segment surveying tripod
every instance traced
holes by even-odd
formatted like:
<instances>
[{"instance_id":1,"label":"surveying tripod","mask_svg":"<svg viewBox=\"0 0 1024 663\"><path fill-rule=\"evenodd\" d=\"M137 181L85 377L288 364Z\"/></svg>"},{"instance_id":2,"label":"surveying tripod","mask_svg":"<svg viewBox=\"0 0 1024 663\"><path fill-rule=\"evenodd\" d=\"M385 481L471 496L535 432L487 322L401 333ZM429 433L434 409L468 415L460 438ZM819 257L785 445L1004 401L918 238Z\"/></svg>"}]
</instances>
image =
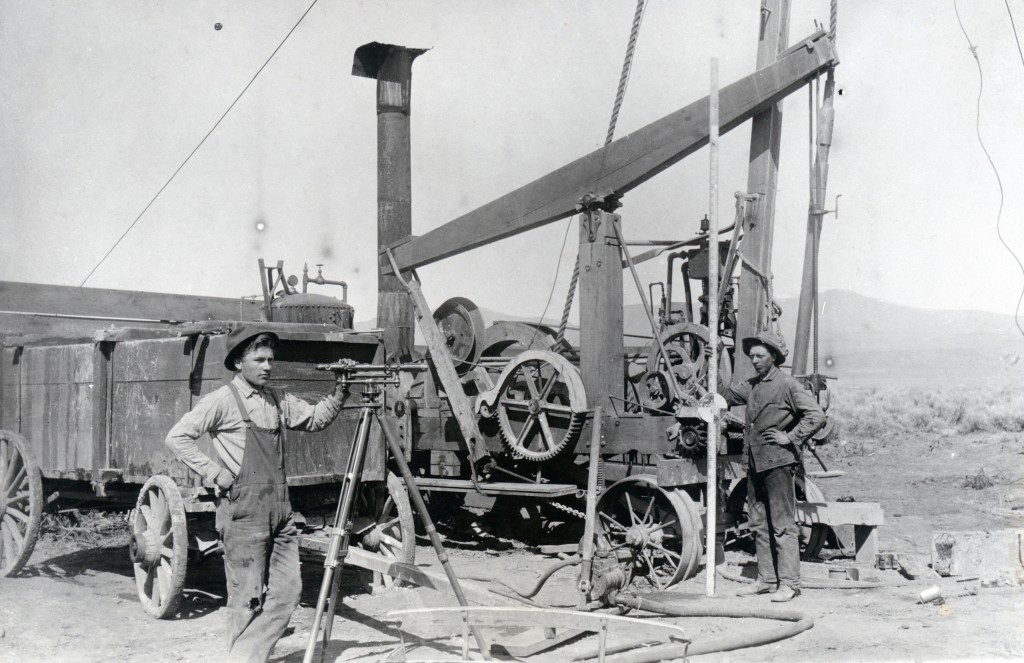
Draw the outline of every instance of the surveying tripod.
<instances>
[{"instance_id":1,"label":"surveying tripod","mask_svg":"<svg viewBox=\"0 0 1024 663\"><path fill-rule=\"evenodd\" d=\"M468 606L467 601L411 472L390 422L378 412L384 407L384 387L399 384L399 374L404 371L422 371L428 368L423 364L355 365L341 363L317 365L317 369L337 372L343 385L362 384L360 415L341 486L336 514L324 563L325 571L320 590L303 663L312 663L317 641L321 640L320 662L323 662L331 635L336 609L341 576L340 569L348 555L349 541L353 526L351 515L352 506L359 488L370 431L374 421L380 427L392 458L400 471L413 506L421 521L455 594L460 606ZM476 627L471 628L478 647L485 660L490 660L487 642Z\"/></svg>"}]
</instances>

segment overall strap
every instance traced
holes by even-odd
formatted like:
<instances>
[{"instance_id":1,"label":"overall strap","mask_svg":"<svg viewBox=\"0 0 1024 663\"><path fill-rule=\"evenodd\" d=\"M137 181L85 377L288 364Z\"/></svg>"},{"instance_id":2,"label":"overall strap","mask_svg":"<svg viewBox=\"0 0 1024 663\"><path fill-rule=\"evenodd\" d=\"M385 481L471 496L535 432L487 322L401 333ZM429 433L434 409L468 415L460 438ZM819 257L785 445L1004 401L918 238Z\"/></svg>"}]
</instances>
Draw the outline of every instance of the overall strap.
<instances>
[{"instance_id":1,"label":"overall strap","mask_svg":"<svg viewBox=\"0 0 1024 663\"><path fill-rule=\"evenodd\" d=\"M228 386L234 397L241 417L247 428L251 427L252 423L244 403L238 390L233 384L229 383Z\"/></svg>"}]
</instances>

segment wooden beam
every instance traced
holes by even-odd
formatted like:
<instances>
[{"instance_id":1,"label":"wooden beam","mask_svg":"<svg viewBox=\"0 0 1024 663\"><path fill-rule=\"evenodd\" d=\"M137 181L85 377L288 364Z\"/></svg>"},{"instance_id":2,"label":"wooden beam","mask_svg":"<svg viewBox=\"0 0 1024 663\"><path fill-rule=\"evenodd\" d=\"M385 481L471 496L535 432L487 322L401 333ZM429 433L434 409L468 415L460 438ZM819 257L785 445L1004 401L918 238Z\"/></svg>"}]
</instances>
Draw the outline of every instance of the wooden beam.
<instances>
[{"instance_id":1,"label":"wooden beam","mask_svg":"<svg viewBox=\"0 0 1024 663\"><path fill-rule=\"evenodd\" d=\"M801 502L797 504L796 515L797 522L808 525L821 524L832 526L847 525L880 526L884 524L884 513L879 503L840 502Z\"/></svg>"},{"instance_id":2,"label":"wooden beam","mask_svg":"<svg viewBox=\"0 0 1024 663\"><path fill-rule=\"evenodd\" d=\"M586 193L602 196L624 194L708 143L708 101L705 97L475 210L394 248L393 253L400 270L413 269L509 237L574 214L576 205ZM839 63L833 47L822 31L805 40L802 45L781 55L778 61L722 89L720 96L720 133L725 133L766 109L805 84L807 78Z\"/></svg>"},{"instance_id":3,"label":"wooden beam","mask_svg":"<svg viewBox=\"0 0 1024 663\"><path fill-rule=\"evenodd\" d=\"M149 321L260 320L260 310L254 302L237 299L158 293L140 291L88 288L8 281L0 281L0 313L10 312L68 317L80 316L95 319L100 327L118 321Z\"/></svg>"},{"instance_id":4,"label":"wooden beam","mask_svg":"<svg viewBox=\"0 0 1024 663\"><path fill-rule=\"evenodd\" d=\"M782 125L782 103L775 103L768 106L753 117L751 125L747 193L759 195L757 210L747 228L743 240L743 256L763 274L771 275L771 255L773 243L775 206ZM756 67L760 69L782 59L788 40L789 30L790 0L765 0L762 4ZM735 338L739 340L755 334L771 323L766 318L765 289L759 277L745 267L740 273L739 300ZM733 380L741 381L754 375L754 369L747 356L741 352L735 355Z\"/></svg>"}]
</instances>

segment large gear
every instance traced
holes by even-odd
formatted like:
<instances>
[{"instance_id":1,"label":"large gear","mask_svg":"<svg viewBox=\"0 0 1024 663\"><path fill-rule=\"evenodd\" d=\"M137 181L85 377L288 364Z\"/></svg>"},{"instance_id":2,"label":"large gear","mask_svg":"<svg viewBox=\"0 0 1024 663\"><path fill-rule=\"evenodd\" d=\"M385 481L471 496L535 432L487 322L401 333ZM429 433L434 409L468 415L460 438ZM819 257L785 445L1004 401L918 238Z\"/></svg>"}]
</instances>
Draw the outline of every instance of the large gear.
<instances>
[{"instance_id":1,"label":"large gear","mask_svg":"<svg viewBox=\"0 0 1024 663\"><path fill-rule=\"evenodd\" d=\"M496 382L496 387L480 396L477 405L479 411L485 416L498 415L500 435L514 456L533 461L542 461L550 459L578 440L585 420L586 404L585 391L577 369L565 358L553 352L540 350L528 350L515 356L504 369Z\"/></svg>"}]
</instances>

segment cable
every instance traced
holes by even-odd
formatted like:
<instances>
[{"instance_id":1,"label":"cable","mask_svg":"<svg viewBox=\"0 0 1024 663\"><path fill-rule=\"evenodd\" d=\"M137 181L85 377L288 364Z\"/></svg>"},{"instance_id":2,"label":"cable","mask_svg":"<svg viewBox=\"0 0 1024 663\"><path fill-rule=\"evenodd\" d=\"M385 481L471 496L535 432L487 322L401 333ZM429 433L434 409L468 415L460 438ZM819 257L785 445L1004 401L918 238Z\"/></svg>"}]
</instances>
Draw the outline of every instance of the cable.
<instances>
[{"instance_id":1,"label":"cable","mask_svg":"<svg viewBox=\"0 0 1024 663\"><path fill-rule=\"evenodd\" d=\"M217 128L281 48L319 0L313 0L309 6L262 65L211 128L162 186L128 227L82 281L79 287L83 286L135 226L152 205Z\"/></svg>"},{"instance_id":2,"label":"cable","mask_svg":"<svg viewBox=\"0 0 1024 663\"><path fill-rule=\"evenodd\" d=\"M1008 0L1003 0L1009 16L1016 44L1023 66L1024 64L1024 52L1021 47L1012 12L1010 8Z\"/></svg>"},{"instance_id":3,"label":"cable","mask_svg":"<svg viewBox=\"0 0 1024 663\"><path fill-rule=\"evenodd\" d=\"M533 343L536 338L541 326L543 326L545 317L553 297L557 283L557 280L561 265L561 261L566 244L568 235L575 215L569 217L556 265L556 269L549 295L542 313L528 345L525 349L530 349Z\"/></svg>"},{"instance_id":4,"label":"cable","mask_svg":"<svg viewBox=\"0 0 1024 663\"><path fill-rule=\"evenodd\" d=\"M977 48L971 40L963 24L958 10L957 1L953 0L954 10L961 30L969 46L971 53L975 60L979 76L979 90L976 105L976 134L980 145L991 167L996 178L1000 194L999 207L996 219L996 231L999 240L1013 258L1024 277L1024 265L1013 250L1005 240L1001 231L1001 219L1004 203L1004 190L998 170L992 158L983 141L980 130L980 115L981 109L980 105L983 91L983 74L977 52ZM1014 312L1014 321L1019 331L1024 335L1024 331L1019 318L1020 303L1024 300L1024 286L1023 284ZM1024 54L1021 59L1024 61Z\"/></svg>"}]
</instances>

